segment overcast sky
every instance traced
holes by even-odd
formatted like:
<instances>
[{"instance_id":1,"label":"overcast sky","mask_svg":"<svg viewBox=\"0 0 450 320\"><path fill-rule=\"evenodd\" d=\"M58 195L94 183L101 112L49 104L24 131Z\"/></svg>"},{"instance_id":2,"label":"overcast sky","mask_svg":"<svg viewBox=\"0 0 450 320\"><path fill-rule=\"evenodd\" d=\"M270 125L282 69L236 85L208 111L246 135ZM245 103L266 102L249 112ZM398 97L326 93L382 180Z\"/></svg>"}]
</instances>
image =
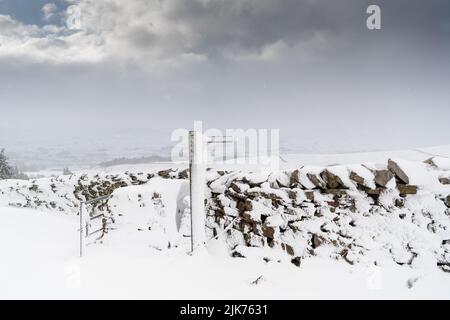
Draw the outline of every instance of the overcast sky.
<instances>
[{"instance_id":1,"label":"overcast sky","mask_svg":"<svg viewBox=\"0 0 450 320\"><path fill-rule=\"evenodd\" d=\"M94 134L150 128L165 133L179 127L191 128L193 120L203 120L208 127L231 128L280 128L284 143L294 148L307 149L314 144L326 148L333 144L338 149L375 149L450 144L450 0L396 0L392 1L330 0L70 0L0 0L0 133L3 142L14 134L27 134L31 137L50 136L69 136L80 130ZM81 8L82 28L77 31L66 29L66 7L75 3ZM381 6L382 30L368 30L366 26L368 4Z\"/></svg>"}]
</instances>

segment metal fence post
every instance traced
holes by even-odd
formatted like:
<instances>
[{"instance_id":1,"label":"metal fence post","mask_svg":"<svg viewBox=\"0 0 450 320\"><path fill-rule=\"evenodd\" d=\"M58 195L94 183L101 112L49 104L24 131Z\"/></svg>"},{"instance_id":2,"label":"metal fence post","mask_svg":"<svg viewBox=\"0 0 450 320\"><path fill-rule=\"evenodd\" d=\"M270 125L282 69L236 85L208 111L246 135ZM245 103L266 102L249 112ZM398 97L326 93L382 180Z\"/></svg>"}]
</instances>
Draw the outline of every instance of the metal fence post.
<instances>
[{"instance_id":1,"label":"metal fence post","mask_svg":"<svg viewBox=\"0 0 450 320\"><path fill-rule=\"evenodd\" d=\"M84 235L85 229L85 223L84 214L83 210L84 204L81 200L80 202L80 208L79 212L80 218L80 237L79 241L80 251L80 257L84 256L83 255L84 247L84 243L85 233Z\"/></svg>"}]
</instances>

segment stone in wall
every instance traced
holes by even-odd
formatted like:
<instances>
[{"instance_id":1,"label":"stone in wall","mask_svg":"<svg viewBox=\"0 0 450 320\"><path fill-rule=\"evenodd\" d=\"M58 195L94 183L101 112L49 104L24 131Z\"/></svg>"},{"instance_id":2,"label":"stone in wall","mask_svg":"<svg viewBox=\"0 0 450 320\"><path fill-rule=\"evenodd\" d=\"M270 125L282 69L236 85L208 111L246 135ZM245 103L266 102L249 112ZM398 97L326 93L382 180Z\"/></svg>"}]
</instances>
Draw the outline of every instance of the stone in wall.
<instances>
[{"instance_id":1,"label":"stone in wall","mask_svg":"<svg viewBox=\"0 0 450 320\"><path fill-rule=\"evenodd\" d=\"M417 194L418 188L417 186L409 185L405 185L399 184L401 185L397 185L397 187L401 196L413 195Z\"/></svg>"},{"instance_id":2,"label":"stone in wall","mask_svg":"<svg viewBox=\"0 0 450 320\"><path fill-rule=\"evenodd\" d=\"M321 173L321 177L326 184L327 189L347 189L347 188L340 177L332 173L328 170L326 169Z\"/></svg>"},{"instance_id":3,"label":"stone in wall","mask_svg":"<svg viewBox=\"0 0 450 320\"><path fill-rule=\"evenodd\" d=\"M389 170L376 170L374 174L375 174L375 183L379 186L385 188L387 187L389 182L394 178L394 174Z\"/></svg>"},{"instance_id":4,"label":"stone in wall","mask_svg":"<svg viewBox=\"0 0 450 320\"><path fill-rule=\"evenodd\" d=\"M401 182L405 184L409 184L410 182L410 180L408 176L396 162L390 159L388 161L388 168Z\"/></svg>"},{"instance_id":5,"label":"stone in wall","mask_svg":"<svg viewBox=\"0 0 450 320\"><path fill-rule=\"evenodd\" d=\"M363 186L365 185L365 179L357 174L356 172L352 171L351 172L349 176L350 179L358 184L358 185Z\"/></svg>"},{"instance_id":6,"label":"stone in wall","mask_svg":"<svg viewBox=\"0 0 450 320\"><path fill-rule=\"evenodd\" d=\"M311 173L307 173L307 177L316 188L325 189L326 187L325 183L315 174Z\"/></svg>"}]
</instances>

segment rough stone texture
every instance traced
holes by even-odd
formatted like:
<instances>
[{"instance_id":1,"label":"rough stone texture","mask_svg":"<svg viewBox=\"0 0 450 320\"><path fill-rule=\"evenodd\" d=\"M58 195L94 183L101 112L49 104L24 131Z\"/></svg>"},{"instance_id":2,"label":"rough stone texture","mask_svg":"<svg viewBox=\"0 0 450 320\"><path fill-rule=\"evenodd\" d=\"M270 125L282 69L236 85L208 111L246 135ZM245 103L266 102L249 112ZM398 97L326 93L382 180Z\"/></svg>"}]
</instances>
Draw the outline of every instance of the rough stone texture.
<instances>
[{"instance_id":1,"label":"rough stone texture","mask_svg":"<svg viewBox=\"0 0 450 320\"><path fill-rule=\"evenodd\" d=\"M188 179L189 177L189 169L185 169L185 170L179 172L178 178L181 179Z\"/></svg>"},{"instance_id":2,"label":"rough stone texture","mask_svg":"<svg viewBox=\"0 0 450 320\"><path fill-rule=\"evenodd\" d=\"M430 158L424 161L424 163L429 165L433 167L437 167L433 160L433 158L434 157Z\"/></svg>"},{"instance_id":3,"label":"rough stone texture","mask_svg":"<svg viewBox=\"0 0 450 320\"><path fill-rule=\"evenodd\" d=\"M324 242L324 238L321 237L316 234L314 234L312 238L312 248L315 249L319 247Z\"/></svg>"},{"instance_id":4,"label":"rough stone texture","mask_svg":"<svg viewBox=\"0 0 450 320\"><path fill-rule=\"evenodd\" d=\"M300 267L301 267L301 261L302 261L301 257L297 257L291 260L291 261L295 266Z\"/></svg>"},{"instance_id":5,"label":"rough stone texture","mask_svg":"<svg viewBox=\"0 0 450 320\"><path fill-rule=\"evenodd\" d=\"M245 184L241 183L232 182L230 186L235 192L240 193L244 192L245 190L249 188L249 186Z\"/></svg>"},{"instance_id":6,"label":"rough stone texture","mask_svg":"<svg viewBox=\"0 0 450 320\"><path fill-rule=\"evenodd\" d=\"M403 208L405 204L405 200L403 199L396 199L395 202L395 206L399 208Z\"/></svg>"},{"instance_id":7,"label":"rough stone texture","mask_svg":"<svg viewBox=\"0 0 450 320\"><path fill-rule=\"evenodd\" d=\"M298 170L296 170L291 173L290 182L290 186L293 187L299 187L301 186L300 181L300 171Z\"/></svg>"},{"instance_id":8,"label":"rough stone texture","mask_svg":"<svg viewBox=\"0 0 450 320\"><path fill-rule=\"evenodd\" d=\"M349 249L345 248L347 249L342 250L340 254L343 259L348 263L351 265L355 264L354 263L353 259L352 261L350 254L349 256Z\"/></svg>"},{"instance_id":9,"label":"rough stone texture","mask_svg":"<svg viewBox=\"0 0 450 320\"><path fill-rule=\"evenodd\" d=\"M388 168L397 178L403 182L403 183L408 184L410 183L409 177L407 175L396 162L390 159L388 161Z\"/></svg>"},{"instance_id":10,"label":"rough stone texture","mask_svg":"<svg viewBox=\"0 0 450 320\"><path fill-rule=\"evenodd\" d=\"M323 182L317 177L317 175L311 173L307 173L307 176L308 178L313 184L316 188L323 188L325 187Z\"/></svg>"},{"instance_id":11,"label":"rough stone texture","mask_svg":"<svg viewBox=\"0 0 450 320\"><path fill-rule=\"evenodd\" d=\"M274 239L275 231L276 230L272 227L269 227L265 225L262 226L262 230L263 236L264 236L270 239Z\"/></svg>"},{"instance_id":12,"label":"rough stone texture","mask_svg":"<svg viewBox=\"0 0 450 320\"><path fill-rule=\"evenodd\" d=\"M171 175L174 171L171 169L167 170L163 170L158 172L158 175L163 178L171 178Z\"/></svg>"},{"instance_id":13,"label":"rough stone texture","mask_svg":"<svg viewBox=\"0 0 450 320\"><path fill-rule=\"evenodd\" d=\"M305 191L305 195L308 200L312 202L314 202L314 192L310 191Z\"/></svg>"},{"instance_id":14,"label":"rough stone texture","mask_svg":"<svg viewBox=\"0 0 450 320\"><path fill-rule=\"evenodd\" d=\"M340 188L346 189L346 188L341 178L336 175L332 173L328 170L324 170L321 174L321 177L324 181L325 182L328 189L342 189Z\"/></svg>"},{"instance_id":15,"label":"rough stone texture","mask_svg":"<svg viewBox=\"0 0 450 320\"><path fill-rule=\"evenodd\" d=\"M441 184L446 185L450 185L450 178L442 177L444 178L440 178L439 180Z\"/></svg>"},{"instance_id":16,"label":"rough stone texture","mask_svg":"<svg viewBox=\"0 0 450 320\"><path fill-rule=\"evenodd\" d=\"M368 195L373 196L373 195L375 196L379 196L383 191L383 189L379 188L375 189L367 189L366 192Z\"/></svg>"},{"instance_id":17,"label":"rough stone texture","mask_svg":"<svg viewBox=\"0 0 450 320\"><path fill-rule=\"evenodd\" d=\"M295 254L294 249L292 248L293 247L287 244L283 243L281 245L283 250L288 254L291 256L294 256Z\"/></svg>"},{"instance_id":18,"label":"rough stone texture","mask_svg":"<svg viewBox=\"0 0 450 320\"><path fill-rule=\"evenodd\" d=\"M376 171L375 172L375 178L374 180L376 184L382 187L387 187L388 183L394 178L394 174L389 170L378 170Z\"/></svg>"},{"instance_id":19,"label":"rough stone texture","mask_svg":"<svg viewBox=\"0 0 450 320\"><path fill-rule=\"evenodd\" d=\"M350 174L349 178L353 181L362 186L365 184L365 180L364 178L360 176L356 173L352 171Z\"/></svg>"},{"instance_id":20,"label":"rough stone texture","mask_svg":"<svg viewBox=\"0 0 450 320\"><path fill-rule=\"evenodd\" d=\"M401 185L401 184L397 186L397 187L401 196L412 195L417 194L418 188L417 186L409 185Z\"/></svg>"},{"instance_id":21,"label":"rough stone texture","mask_svg":"<svg viewBox=\"0 0 450 320\"><path fill-rule=\"evenodd\" d=\"M338 189L328 189L324 190L325 193L340 197L344 196L347 192L346 190Z\"/></svg>"}]
</instances>

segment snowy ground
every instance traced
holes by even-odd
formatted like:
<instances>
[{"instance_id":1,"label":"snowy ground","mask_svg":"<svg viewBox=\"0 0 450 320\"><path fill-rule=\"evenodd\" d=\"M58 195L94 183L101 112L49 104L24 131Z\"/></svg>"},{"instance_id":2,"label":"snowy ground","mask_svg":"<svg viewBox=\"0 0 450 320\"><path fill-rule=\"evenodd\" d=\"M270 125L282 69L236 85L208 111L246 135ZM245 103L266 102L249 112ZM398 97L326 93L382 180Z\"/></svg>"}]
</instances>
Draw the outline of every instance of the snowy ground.
<instances>
[{"instance_id":1,"label":"snowy ground","mask_svg":"<svg viewBox=\"0 0 450 320\"><path fill-rule=\"evenodd\" d=\"M290 264L266 263L261 260L230 258L219 240L211 243L206 251L191 256L178 249L163 252L136 245L132 239L126 240L126 234L115 234L123 240L120 245L107 244L88 247L84 258L78 258L78 218L23 209L1 208L2 223L0 227L0 237L2 261L0 265L0 299L22 298L29 299L100 299L272 299L417 299L450 299L450 275L436 269L410 269L393 264L382 269L351 266L343 262L315 259L305 260L300 268ZM262 276L256 285L251 283Z\"/></svg>"}]
</instances>

